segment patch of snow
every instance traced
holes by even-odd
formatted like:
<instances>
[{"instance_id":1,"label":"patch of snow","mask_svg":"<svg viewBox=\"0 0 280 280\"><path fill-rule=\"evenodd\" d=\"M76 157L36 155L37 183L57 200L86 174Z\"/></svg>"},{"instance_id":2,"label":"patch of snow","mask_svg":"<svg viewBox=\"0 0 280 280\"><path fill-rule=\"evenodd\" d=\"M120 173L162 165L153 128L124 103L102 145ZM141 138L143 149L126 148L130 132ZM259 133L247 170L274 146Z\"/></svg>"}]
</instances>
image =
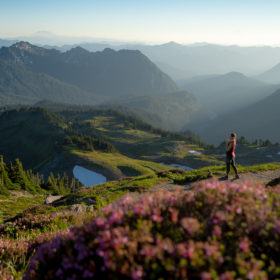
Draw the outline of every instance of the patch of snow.
<instances>
[{"instance_id":1,"label":"patch of snow","mask_svg":"<svg viewBox=\"0 0 280 280\"><path fill-rule=\"evenodd\" d=\"M271 155L266 155L266 157L270 158L274 157Z\"/></svg>"},{"instance_id":2,"label":"patch of snow","mask_svg":"<svg viewBox=\"0 0 280 280\"><path fill-rule=\"evenodd\" d=\"M188 151L190 154L197 155L201 155L202 153L198 151L194 150L190 150Z\"/></svg>"},{"instance_id":3,"label":"patch of snow","mask_svg":"<svg viewBox=\"0 0 280 280\"><path fill-rule=\"evenodd\" d=\"M107 180L107 178L101 174L90 170L78 165L76 165L73 169L73 174L75 178L81 182L84 186L89 187L98 185L106 182Z\"/></svg>"}]
</instances>

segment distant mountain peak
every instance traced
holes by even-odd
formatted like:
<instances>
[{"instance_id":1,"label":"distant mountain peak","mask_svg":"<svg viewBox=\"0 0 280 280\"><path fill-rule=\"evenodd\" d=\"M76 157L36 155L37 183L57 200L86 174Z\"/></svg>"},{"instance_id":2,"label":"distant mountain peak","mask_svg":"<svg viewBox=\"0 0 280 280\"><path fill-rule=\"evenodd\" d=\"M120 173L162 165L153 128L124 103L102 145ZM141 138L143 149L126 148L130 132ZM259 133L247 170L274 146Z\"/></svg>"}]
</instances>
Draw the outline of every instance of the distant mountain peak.
<instances>
[{"instance_id":1,"label":"distant mountain peak","mask_svg":"<svg viewBox=\"0 0 280 280\"><path fill-rule=\"evenodd\" d=\"M235 71L232 71L227 73L223 76L228 77L242 78L246 78L247 77L243 74L239 72Z\"/></svg>"},{"instance_id":2,"label":"distant mountain peak","mask_svg":"<svg viewBox=\"0 0 280 280\"><path fill-rule=\"evenodd\" d=\"M69 52L79 54L89 53L90 52L85 49L79 46L78 46L76 47L75 47L70 50L69 51Z\"/></svg>"},{"instance_id":3,"label":"distant mountain peak","mask_svg":"<svg viewBox=\"0 0 280 280\"><path fill-rule=\"evenodd\" d=\"M20 60L24 58L29 57L25 62L29 61L30 63L32 60L31 56L34 55L45 56L43 55L50 54L56 54L60 52L54 49L47 49L37 46L25 41L21 41L14 44L10 47L8 47L6 51L9 53L10 53L11 57L15 58L17 60L21 59ZM1 53L0 51L0 55L1 57Z\"/></svg>"},{"instance_id":4,"label":"distant mountain peak","mask_svg":"<svg viewBox=\"0 0 280 280\"><path fill-rule=\"evenodd\" d=\"M13 45L12 46L12 47L17 48L23 50L31 50L31 49L36 46L34 46L28 42L23 41L19 41L21 42L18 42Z\"/></svg>"},{"instance_id":5,"label":"distant mountain peak","mask_svg":"<svg viewBox=\"0 0 280 280\"><path fill-rule=\"evenodd\" d=\"M161 45L162 46L174 47L178 47L182 46L182 45L174 41L170 41L166 43Z\"/></svg>"},{"instance_id":6,"label":"distant mountain peak","mask_svg":"<svg viewBox=\"0 0 280 280\"><path fill-rule=\"evenodd\" d=\"M103 51L103 53L116 53L116 51L111 48L105 48Z\"/></svg>"}]
</instances>

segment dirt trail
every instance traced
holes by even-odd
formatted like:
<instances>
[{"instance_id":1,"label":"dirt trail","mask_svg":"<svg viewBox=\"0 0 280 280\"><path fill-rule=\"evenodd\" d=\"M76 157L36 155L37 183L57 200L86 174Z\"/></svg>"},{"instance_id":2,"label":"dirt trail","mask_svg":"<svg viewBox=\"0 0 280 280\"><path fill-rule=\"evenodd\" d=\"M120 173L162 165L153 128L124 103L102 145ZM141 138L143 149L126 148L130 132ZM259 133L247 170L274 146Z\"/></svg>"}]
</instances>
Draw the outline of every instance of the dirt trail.
<instances>
[{"instance_id":1,"label":"dirt trail","mask_svg":"<svg viewBox=\"0 0 280 280\"><path fill-rule=\"evenodd\" d=\"M252 181L260 183L265 185L272 180L280 177L280 169L275 170L267 171L255 173L247 173L241 174L240 179L236 181Z\"/></svg>"},{"instance_id":2,"label":"dirt trail","mask_svg":"<svg viewBox=\"0 0 280 280\"><path fill-rule=\"evenodd\" d=\"M280 178L280 169L276 169L278 170L265 171L256 173L251 172L247 173L244 173L240 175L240 179L232 179L235 177L230 177L229 180L223 182L231 182L240 183L249 181L253 181L253 182L266 185L267 183L276 178ZM162 189L168 190L183 189L187 190L192 188L197 182L184 185L178 185L171 182L166 182L159 184L153 188L153 191L156 191ZM203 180L204 181L218 180L223 181L222 179L218 177L214 177L214 178Z\"/></svg>"}]
</instances>

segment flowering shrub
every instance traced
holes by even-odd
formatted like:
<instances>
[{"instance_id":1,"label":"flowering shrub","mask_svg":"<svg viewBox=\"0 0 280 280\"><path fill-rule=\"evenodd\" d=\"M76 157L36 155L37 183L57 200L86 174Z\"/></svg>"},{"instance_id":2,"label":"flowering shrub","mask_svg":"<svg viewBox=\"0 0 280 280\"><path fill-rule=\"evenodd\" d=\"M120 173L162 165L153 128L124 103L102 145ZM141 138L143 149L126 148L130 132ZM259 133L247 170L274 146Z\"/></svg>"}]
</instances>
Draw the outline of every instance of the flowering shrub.
<instances>
[{"instance_id":1,"label":"flowering shrub","mask_svg":"<svg viewBox=\"0 0 280 280\"><path fill-rule=\"evenodd\" d=\"M2 225L0 225L0 238L1 236L8 237L17 238L18 233L22 231L33 230L38 229L42 229L47 226L51 224L55 216L55 215L52 216L47 214L43 215L35 215L29 214L25 216L17 218L10 222L8 222Z\"/></svg>"},{"instance_id":2,"label":"flowering shrub","mask_svg":"<svg viewBox=\"0 0 280 280\"><path fill-rule=\"evenodd\" d=\"M68 233L68 230L58 232L54 233L44 233L39 235L35 238L30 240L16 240L4 238L0 238L0 280L4 279L6 280L19 279L19 277L26 268L29 259L39 246L44 243L48 242L58 235L58 234L62 236Z\"/></svg>"},{"instance_id":3,"label":"flowering shrub","mask_svg":"<svg viewBox=\"0 0 280 280\"><path fill-rule=\"evenodd\" d=\"M172 192L162 191L147 194L137 197L127 196L117 203L110 205L104 209L104 215L96 218L85 226L71 229L68 234L54 238L51 242L41 245L31 260L24 277L25 280L40 279L199 279L207 280L214 279L228 280L233 279L275 279L280 277L280 188L270 189L257 185L244 183L240 185L221 183L215 181L198 184L193 191L176 191Z\"/></svg>"},{"instance_id":4,"label":"flowering shrub","mask_svg":"<svg viewBox=\"0 0 280 280\"><path fill-rule=\"evenodd\" d=\"M94 215L91 213L81 213L80 215L68 209L61 211L55 212L51 211L50 213L41 213L36 213L32 214L32 211L35 212L37 207L35 207L25 211L21 214L6 222L0 226L0 238L12 238L16 239L32 235L32 237L36 236L42 232L50 232L57 231L63 229L70 227L69 226L82 224L83 222Z\"/></svg>"}]
</instances>

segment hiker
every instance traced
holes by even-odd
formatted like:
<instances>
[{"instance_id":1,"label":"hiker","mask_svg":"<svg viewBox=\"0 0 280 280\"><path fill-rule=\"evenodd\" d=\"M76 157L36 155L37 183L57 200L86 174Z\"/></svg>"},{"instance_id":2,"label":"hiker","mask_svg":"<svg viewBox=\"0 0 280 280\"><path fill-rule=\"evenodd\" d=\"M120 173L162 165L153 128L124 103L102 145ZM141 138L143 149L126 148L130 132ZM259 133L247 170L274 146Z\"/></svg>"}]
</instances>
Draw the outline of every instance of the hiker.
<instances>
[{"instance_id":1,"label":"hiker","mask_svg":"<svg viewBox=\"0 0 280 280\"><path fill-rule=\"evenodd\" d=\"M231 165L235 173L235 179L239 179L241 177L239 177L236 165L235 158L236 154L235 153L236 147L237 137L236 133L231 133L230 138L227 144L226 153L226 174L225 179L228 179L228 176L230 171L230 167Z\"/></svg>"}]
</instances>

